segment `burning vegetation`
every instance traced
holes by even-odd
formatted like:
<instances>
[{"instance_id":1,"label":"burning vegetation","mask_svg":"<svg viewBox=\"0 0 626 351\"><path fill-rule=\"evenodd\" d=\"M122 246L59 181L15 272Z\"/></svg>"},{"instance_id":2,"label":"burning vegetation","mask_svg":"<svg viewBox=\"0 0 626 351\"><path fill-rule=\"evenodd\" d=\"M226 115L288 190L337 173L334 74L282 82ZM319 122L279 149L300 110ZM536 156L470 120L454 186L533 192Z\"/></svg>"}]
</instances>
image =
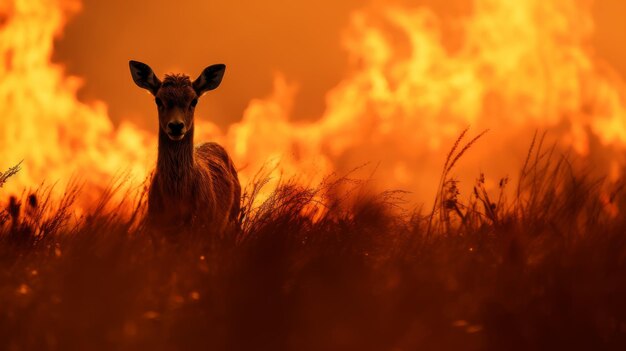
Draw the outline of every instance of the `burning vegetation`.
<instances>
[{"instance_id":1,"label":"burning vegetation","mask_svg":"<svg viewBox=\"0 0 626 351\"><path fill-rule=\"evenodd\" d=\"M283 181L257 206L255 199L269 179L261 173L248 187L243 198L242 230L233 232L181 231L175 240L141 224L142 195L138 195L139 206L130 217L121 216L120 204L111 201L111 191L102 198L98 210L73 220L71 206L78 193L70 190L59 202L52 201L47 188L21 199L13 198L0 217L0 254L2 269L0 332L1 348L11 350L40 349L78 350L143 349L328 350L404 350L427 349L513 350L542 349L622 349L626 344L626 309L622 300L626 290L626 219L614 211L626 205L623 189L574 170L572 160L540 147L542 139L535 139L512 199L505 196L508 180L500 180L498 192L487 192L482 174L467 201L461 201L455 180L446 176L466 148L459 142L450 154L433 211L406 211L401 192L368 193L366 184L347 177L329 178L317 187L301 187L297 182Z\"/></svg>"},{"instance_id":2,"label":"burning vegetation","mask_svg":"<svg viewBox=\"0 0 626 351\"><path fill-rule=\"evenodd\" d=\"M59 36L69 15L80 8L79 1L15 0L0 4L0 111L5 118L0 136L0 204L0 349L239 349L243 350L586 349L623 349L626 345L626 225L623 175L626 140L626 90L622 79L587 48L593 25L586 1L543 1L474 0L471 14L458 19L450 31L429 8L383 7L372 12L355 12L342 41L352 63L351 70L327 95L325 112L314 121L294 122L290 114L296 88L278 75L271 96L250 102L240 121L223 131L200 116L194 121L196 141L218 141L234 159L243 188L239 225L208 234L206 228L183 228L173 237L145 224L148 180L157 158L157 137L126 121L114 127L103 103L83 103L76 98L81 79L64 75L63 67L51 61L54 37ZM469 138L467 126L491 132ZM367 161L378 166L355 168ZM126 61L118 74L127 74ZM466 180L479 174L474 184Z\"/></svg>"}]
</instances>

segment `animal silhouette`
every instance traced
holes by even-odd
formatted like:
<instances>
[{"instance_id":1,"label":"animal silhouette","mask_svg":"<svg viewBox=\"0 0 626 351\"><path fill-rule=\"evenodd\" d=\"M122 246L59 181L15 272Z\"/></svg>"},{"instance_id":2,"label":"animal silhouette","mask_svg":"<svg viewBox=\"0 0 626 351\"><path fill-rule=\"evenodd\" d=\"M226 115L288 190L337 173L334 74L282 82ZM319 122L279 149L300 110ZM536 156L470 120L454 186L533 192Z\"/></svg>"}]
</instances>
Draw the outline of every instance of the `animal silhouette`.
<instances>
[{"instance_id":1,"label":"animal silhouette","mask_svg":"<svg viewBox=\"0 0 626 351\"><path fill-rule=\"evenodd\" d=\"M163 81L159 80L151 68L146 64L130 60L129 65L133 80L140 87L148 90L155 98L159 120L158 153L156 168L149 188L147 220L150 225L168 228L180 228L199 225L213 231L222 231L228 226L237 224L240 207L241 189L237 173L232 161L224 148L216 143L210 142L194 147L194 111L199 98L206 92L218 88L225 72L225 65L217 64L205 68L198 78L192 82L188 76L181 74L165 75Z\"/></svg>"}]
</instances>

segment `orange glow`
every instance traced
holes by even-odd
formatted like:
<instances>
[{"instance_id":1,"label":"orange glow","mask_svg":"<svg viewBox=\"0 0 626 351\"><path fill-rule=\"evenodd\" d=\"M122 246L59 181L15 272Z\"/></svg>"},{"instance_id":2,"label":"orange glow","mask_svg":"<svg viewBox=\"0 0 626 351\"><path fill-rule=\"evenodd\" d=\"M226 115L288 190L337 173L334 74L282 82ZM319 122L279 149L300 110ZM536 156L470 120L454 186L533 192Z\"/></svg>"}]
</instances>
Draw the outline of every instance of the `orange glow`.
<instances>
[{"instance_id":1,"label":"orange glow","mask_svg":"<svg viewBox=\"0 0 626 351\"><path fill-rule=\"evenodd\" d=\"M22 169L7 186L7 191L19 193L23 187L34 187L43 182L53 183L59 181L64 182L74 176L80 182L86 182L85 196L94 195L110 183L113 176L125 171L131 172L138 180L146 177L152 156L153 137L129 124L124 123L116 130L108 117L105 103L98 103L89 105L79 102L75 93L82 83L78 77L65 77L62 67L51 64L53 38L62 30L67 13L78 10L79 2L31 1L11 1L0 10L0 16L5 19L0 32L0 54L5 59L0 66L0 111L5 122L1 132L0 145L3 166L24 160Z\"/></svg>"},{"instance_id":2,"label":"orange glow","mask_svg":"<svg viewBox=\"0 0 626 351\"><path fill-rule=\"evenodd\" d=\"M534 129L549 130L561 146L573 148L580 155L595 158L598 147L622 151L626 145L626 87L618 74L594 56L588 45L594 29L589 5L586 1L504 0L474 0L472 13L456 20L456 38L444 33L439 16L427 7L407 8L389 5L375 11L358 11L352 14L350 24L340 38L352 65L341 81L327 93L325 110L315 122L293 121L290 114L297 92L296 84L278 73L271 96L250 102L241 120L222 132L215 124L200 120L196 141L213 140L223 143L239 167L241 183L245 185L263 164L276 165L274 177L298 175L303 182L314 183L330 172L346 172L369 161L376 165L375 182L380 187L412 190L419 201L432 200L444 156L458 134L470 124L475 132L488 128L492 131L474 148L457 171L464 176L473 177L481 170L490 170L498 177L520 165ZM0 110L5 125L0 131L0 166L4 169L24 159L23 169L3 190L13 192L45 182L71 179L73 175L86 182L87 194L99 191L118 173L129 170L138 183L149 175L156 153L156 135L125 121L115 128L103 102L87 104L76 99L82 79L65 75L62 67L51 63L54 38L61 33L69 14L78 11L81 5L76 1L12 0L0 6ZM625 161L612 153L605 166L616 177ZM128 75L127 70L110 74Z\"/></svg>"}]
</instances>

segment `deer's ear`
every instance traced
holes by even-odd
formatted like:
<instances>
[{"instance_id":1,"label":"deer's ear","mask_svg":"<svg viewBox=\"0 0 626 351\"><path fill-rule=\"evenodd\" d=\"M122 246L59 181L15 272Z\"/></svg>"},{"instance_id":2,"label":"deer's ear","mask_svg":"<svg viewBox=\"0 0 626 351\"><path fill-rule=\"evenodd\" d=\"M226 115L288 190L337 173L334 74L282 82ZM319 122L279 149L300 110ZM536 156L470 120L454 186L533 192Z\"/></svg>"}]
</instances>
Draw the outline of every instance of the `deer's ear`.
<instances>
[{"instance_id":1,"label":"deer's ear","mask_svg":"<svg viewBox=\"0 0 626 351\"><path fill-rule=\"evenodd\" d=\"M192 83L193 87L197 95L200 96L206 92L213 89L217 88L220 84L222 80L225 70L226 66L223 64L215 64L204 69L200 76Z\"/></svg>"},{"instance_id":2,"label":"deer's ear","mask_svg":"<svg viewBox=\"0 0 626 351\"><path fill-rule=\"evenodd\" d=\"M131 74L134 81L139 87L146 89L155 96L161 85L161 81L157 78L152 69L147 65L141 62L131 60L129 63Z\"/></svg>"}]
</instances>

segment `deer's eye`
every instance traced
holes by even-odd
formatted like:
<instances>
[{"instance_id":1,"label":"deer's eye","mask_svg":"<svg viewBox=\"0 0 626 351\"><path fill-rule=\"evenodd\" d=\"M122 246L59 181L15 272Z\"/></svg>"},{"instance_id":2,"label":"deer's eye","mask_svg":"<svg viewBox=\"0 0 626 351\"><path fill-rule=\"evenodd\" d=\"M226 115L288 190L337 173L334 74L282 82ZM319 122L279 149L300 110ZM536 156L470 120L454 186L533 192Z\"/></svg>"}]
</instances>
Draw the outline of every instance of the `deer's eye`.
<instances>
[{"instance_id":1,"label":"deer's eye","mask_svg":"<svg viewBox=\"0 0 626 351\"><path fill-rule=\"evenodd\" d=\"M196 106L198 102L197 98L194 98L191 102L191 107L195 107Z\"/></svg>"},{"instance_id":2,"label":"deer's eye","mask_svg":"<svg viewBox=\"0 0 626 351\"><path fill-rule=\"evenodd\" d=\"M157 97L155 99L156 105L157 103L158 108L162 108L163 107L163 103L161 99Z\"/></svg>"}]
</instances>

